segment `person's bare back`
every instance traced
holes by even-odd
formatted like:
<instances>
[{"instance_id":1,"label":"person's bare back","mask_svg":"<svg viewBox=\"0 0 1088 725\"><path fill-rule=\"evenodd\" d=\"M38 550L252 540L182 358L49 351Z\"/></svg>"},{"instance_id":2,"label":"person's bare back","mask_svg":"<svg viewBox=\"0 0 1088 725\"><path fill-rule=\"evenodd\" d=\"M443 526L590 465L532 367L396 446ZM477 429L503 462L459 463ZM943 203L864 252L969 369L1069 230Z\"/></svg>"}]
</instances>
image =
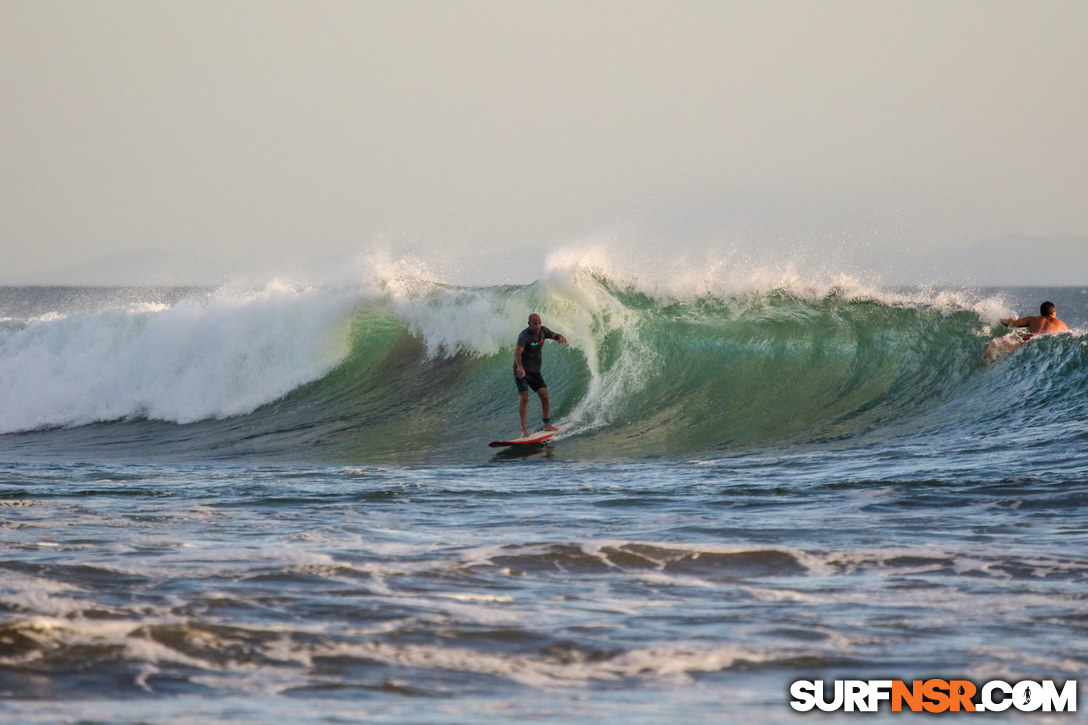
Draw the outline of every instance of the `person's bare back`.
<instances>
[{"instance_id":1,"label":"person's bare back","mask_svg":"<svg viewBox=\"0 0 1088 725\"><path fill-rule=\"evenodd\" d=\"M1029 316L1021 318L1004 318L1000 320L1001 324L1010 327L1026 327L1031 334L1050 334L1069 330L1065 322L1057 318L1055 305L1050 302L1045 302L1040 306L1040 316Z\"/></svg>"}]
</instances>

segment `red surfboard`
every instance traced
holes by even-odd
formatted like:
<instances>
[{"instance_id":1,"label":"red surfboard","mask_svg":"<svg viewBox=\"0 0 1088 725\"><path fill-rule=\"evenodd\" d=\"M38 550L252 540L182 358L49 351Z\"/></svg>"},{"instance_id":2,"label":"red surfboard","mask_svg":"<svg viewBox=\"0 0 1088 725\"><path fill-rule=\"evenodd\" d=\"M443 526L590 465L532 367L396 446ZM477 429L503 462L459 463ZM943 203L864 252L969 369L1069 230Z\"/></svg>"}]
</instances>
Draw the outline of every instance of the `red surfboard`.
<instances>
[{"instance_id":1,"label":"red surfboard","mask_svg":"<svg viewBox=\"0 0 1088 725\"><path fill-rule=\"evenodd\" d=\"M542 443L555 436L558 431L540 431L529 435L507 440L497 440L489 443L489 447L503 447L538 444Z\"/></svg>"}]
</instances>

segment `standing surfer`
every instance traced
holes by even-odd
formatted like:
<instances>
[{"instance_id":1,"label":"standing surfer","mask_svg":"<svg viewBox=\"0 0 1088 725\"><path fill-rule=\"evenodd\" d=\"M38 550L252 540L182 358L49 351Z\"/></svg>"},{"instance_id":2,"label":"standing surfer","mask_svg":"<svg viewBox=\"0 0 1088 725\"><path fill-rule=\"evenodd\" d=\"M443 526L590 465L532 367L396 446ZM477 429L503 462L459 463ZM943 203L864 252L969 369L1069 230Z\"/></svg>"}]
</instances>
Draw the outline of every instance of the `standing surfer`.
<instances>
[{"instance_id":1,"label":"standing surfer","mask_svg":"<svg viewBox=\"0 0 1088 725\"><path fill-rule=\"evenodd\" d=\"M1020 327L1027 328L1028 332L1014 342L1010 342L1003 339L991 342L986 352L986 358L993 360L1003 352L1007 352L1025 343L1036 335L1057 333L1069 330L1065 322L1057 318L1055 305L1049 301L1041 303L1039 316L1029 316L1021 318L1003 318L998 321L1006 327Z\"/></svg>"},{"instance_id":2,"label":"standing surfer","mask_svg":"<svg viewBox=\"0 0 1088 725\"><path fill-rule=\"evenodd\" d=\"M529 392L530 387L540 397L542 408L543 430L548 431L558 430L551 423L549 398L546 384L541 374L543 342L548 339L555 340L561 344L567 344L566 338L542 325L541 317L534 312L528 319L528 327L519 334L514 356L514 376L520 397L519 410L522 433L525 437L529 434L526 421Z\"/></svg>"}]
</instances>

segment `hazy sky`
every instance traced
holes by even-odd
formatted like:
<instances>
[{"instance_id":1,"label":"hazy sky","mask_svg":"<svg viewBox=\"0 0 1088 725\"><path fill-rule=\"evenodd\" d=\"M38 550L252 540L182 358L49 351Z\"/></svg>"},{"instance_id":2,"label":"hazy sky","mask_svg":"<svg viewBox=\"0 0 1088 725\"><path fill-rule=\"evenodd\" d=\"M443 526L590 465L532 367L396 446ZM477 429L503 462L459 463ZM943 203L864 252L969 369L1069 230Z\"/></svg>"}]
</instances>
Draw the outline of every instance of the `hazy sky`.
<instances>
[{"instance_id":1,"label":"hazy sky","mask_svg":"<svg viewBox=\"0 0 1088 725\"><path fill-rule=\"evenodd\" d=\"M869 261L952 251L1004 236L1053 237L1088 247L1088 7L1083 0L650 1L314 1L0 0L0 281L36 281L52 269L139 248L184 251L260 264L339 256L375 246L424 254L437 269L529 281L545 250L611 238L617 246L696 253L744 247L787 256L800 250Z\"/></svg>"}]
</instances>

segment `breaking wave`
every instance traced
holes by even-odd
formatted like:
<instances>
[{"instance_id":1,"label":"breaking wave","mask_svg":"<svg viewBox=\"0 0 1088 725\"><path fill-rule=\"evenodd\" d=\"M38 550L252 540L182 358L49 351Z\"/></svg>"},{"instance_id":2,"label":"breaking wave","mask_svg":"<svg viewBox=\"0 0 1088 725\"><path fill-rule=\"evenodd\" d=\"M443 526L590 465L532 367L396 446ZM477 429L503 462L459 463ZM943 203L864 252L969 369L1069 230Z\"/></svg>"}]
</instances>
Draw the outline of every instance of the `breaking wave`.
<instances>
[{"instance_id":1,"label":"breaking wave","mask_svg":"<svg viewBox=\"0 0 1088 725\"><path fill-rule=\"evenodd\" d=\"M979 437L1065 418L1083 419L1088 350L1078 333L1039 340L1016 354L1016 364L985 364L981 354L1007 304L998 294L872 289L848 278L810 284L795 276L716 279L714 269L655 283L626 278L583 262L553 266L534 284L470 288L447 285L414 272L375 274L363 284L326 287L273 283L257 289L191 290L170 299L129 291L122 300L77 305L56 290L26 290L36 303L0 320L0 428L9 451L31 450L58 442L100 450L137 445L171 454L318 456L350 460L446 457L517 430L516 395L511 376L513 342L533 310L572 344L547 346L544 369L565 447L612 456L703 455L725 450L852 441L867 436L914 439L968 430Z\"/></svg>"}]
</instances>

